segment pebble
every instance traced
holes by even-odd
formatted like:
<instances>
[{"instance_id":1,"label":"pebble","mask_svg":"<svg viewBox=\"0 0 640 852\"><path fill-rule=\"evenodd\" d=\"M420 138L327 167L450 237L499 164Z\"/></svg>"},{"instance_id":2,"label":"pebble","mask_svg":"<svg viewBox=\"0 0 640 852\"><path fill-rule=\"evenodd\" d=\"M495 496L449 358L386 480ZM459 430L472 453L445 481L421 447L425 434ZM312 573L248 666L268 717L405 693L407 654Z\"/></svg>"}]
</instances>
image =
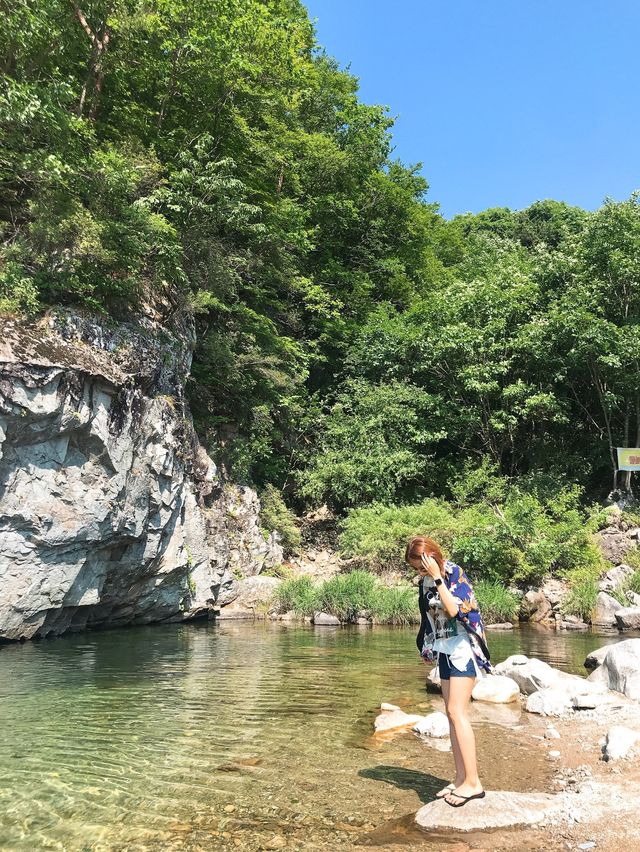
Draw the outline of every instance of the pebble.
<instances>
[{"instance_id":1,"label":"pebble","mask_svg":"<svg viewBox=\"0 0 640 852\"><path fill-rule=\"evenodd\" d=\"M545 731L544 738L547 739L556 739L560 738L560 734L555 727L549 725Z\"/></svg>"},{"instance_id":2,"label":"pebble","mask_svg":"<svg viewBox=\"0 0 640 852\"><path fill-rule=\"evenodd\" d=\"M560 758L561 756L561 752L556 750L552 750L548 752L548 758L552 760L556 760Z\"/></svg>"},{"instance_id":3,"label":"pebble","mask_svg":"<svg viewBox=\"0 0 640 852\"><path fill-rule=\"evenodd\" d=\"M596 846L596 842L592 840L584 842L578 845L577 848L581 850L587 850L592 849Z\"/></svg>"}]
</instances>

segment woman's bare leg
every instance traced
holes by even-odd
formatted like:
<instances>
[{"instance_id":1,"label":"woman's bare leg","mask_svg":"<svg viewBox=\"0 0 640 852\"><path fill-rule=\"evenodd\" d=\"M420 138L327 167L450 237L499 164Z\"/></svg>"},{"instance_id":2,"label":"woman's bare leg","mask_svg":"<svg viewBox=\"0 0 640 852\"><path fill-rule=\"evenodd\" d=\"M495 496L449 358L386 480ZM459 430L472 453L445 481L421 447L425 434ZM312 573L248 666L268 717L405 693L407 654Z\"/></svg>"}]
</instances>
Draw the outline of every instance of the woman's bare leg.
<instances>
[{"instance_id":1,"label":"woman's bare leg","mask_svg":"<svg viewBox=\"0 0 640 852\"><path fill-rule=\"evenodd\" d=\"M460 796L468 796L481 792L482 788L477 773L477 768L475 738L468 716L468 708L475 679L471 677L454 677L449 680L448 696L446 700L447 713L452 733L452 748L455 739L462 763L462 773L464 780L456 786L456 790L445 797L453 804L461 803Z\"/></svg>"},{"instance_id":2,"label":"woman's bare leg","mask_svg":"<svg viewBox=\"0 0 640 852\"><path fill-rule=\"evenodd\" d=\"M456 788L464 782L465 776L464 763L454 728L450 720L449 724L450 730L450 736L456 772L455 779L455 784ZM444 679L440 681L445 705L445 711L447 712L449 693L449 680ZM437 793L443 798L448 788L444 788Z\"/></svg>"}]
</instances>

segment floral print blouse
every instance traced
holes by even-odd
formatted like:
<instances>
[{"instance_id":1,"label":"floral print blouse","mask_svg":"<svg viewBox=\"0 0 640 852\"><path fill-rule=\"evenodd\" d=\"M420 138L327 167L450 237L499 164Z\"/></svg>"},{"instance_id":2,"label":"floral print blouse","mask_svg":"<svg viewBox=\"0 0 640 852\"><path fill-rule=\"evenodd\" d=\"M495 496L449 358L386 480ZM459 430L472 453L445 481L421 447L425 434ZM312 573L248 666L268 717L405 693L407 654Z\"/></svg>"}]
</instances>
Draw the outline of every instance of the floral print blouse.
<instances>
[{"instance_id":1,"label":"floral print blouse","mask_svg":"<svg viewBox=\"0 0 640 852\"><path fill-rule=\"evenodd\" d=\"M450 560L445 560L445 582L449 590L458 601L458 612L456 618L466 631L478 666L489 674L492 670L489 651L486 642L486 634L479 607L470 581L462 568ZM421 654L425 645L425 636L428 640L437 637L431 636L433 619L429 615L429 609L436 604L437 592L429 590L425 583L426 578L421 578L419 586L419 603L421 615L420 629L416 641Z\"/></svg>"}]
</instances>

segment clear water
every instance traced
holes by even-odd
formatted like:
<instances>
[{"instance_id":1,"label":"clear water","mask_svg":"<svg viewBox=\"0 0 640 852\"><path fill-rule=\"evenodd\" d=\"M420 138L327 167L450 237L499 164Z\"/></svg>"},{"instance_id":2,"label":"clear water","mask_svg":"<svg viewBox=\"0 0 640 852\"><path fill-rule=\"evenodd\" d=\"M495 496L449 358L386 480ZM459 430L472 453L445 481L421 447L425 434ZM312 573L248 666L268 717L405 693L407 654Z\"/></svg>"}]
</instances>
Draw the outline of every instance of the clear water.
<instances>
[{"instance_id":1,"label":"clear water","mask_svg":"<svg viewBox=\"0 0 640 852\"><path fill-rule=\"evenodd\" d=\"M451 757L407 732L388 741L373 740L370 732L381 701L388 701L420 713L441 708L441 699L425 692L425 669L416 654L413 629L320 628L226 622L219 625L173 625L102 632L0 647L0 850L106 850L276 848L319 849L349 848L355 843L384 847L384 825L414 812L451 775ZM541 758L527 755L527 773L514 758L514 724L531 724L518 708L473 705L481 769L486 785L508 789L542 789L550 771ZM619 637L525 629L490 635L493 660L523 652L579 674L587 652ZM411 838L411 848L437 849L442 845Z\"/></svg>"}]
</instances>

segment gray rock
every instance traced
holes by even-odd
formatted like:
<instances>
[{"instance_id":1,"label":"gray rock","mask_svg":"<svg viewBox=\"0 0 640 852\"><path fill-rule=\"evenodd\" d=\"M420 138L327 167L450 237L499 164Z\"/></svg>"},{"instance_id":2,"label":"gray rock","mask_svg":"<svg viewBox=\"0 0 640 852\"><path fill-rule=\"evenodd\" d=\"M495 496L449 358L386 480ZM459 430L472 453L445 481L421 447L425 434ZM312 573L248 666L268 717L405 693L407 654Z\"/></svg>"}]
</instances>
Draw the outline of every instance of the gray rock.
<instances>
[{"instance_id":1,"label":"gray rock","mask_svg":"<svg viewBox=\"0 0 640 852\"><path fill-rule=\"evenodd\" d=\"M625 758L631 755L640 740L640 732L621 726L613 726L606 734L605 741L602 749L604 761L611 761Z\"/></svg>"},{"instance_id":2,"label":"gray rock","mask_svg":"<svg viewBox=\"0 0 640 852\"><path fill-rule=\"evenodd\" d=\"M619 629L640 629L640 607L622 607L615 614L615 618Z\"/></svg>"},{"instance_id":3,"label":"gray rock","mask_svg":"<svg viewBox=\"0 0 640 852\"><path fill-rule=\"evenodd\" d=\"M549 687L533 693L528 696L526 703L526 709L528 712L547 716L562 716L573 710L571 698L565 690L552 687Z\"/></svg>"},{"instance_id":4,"label":"gray rock","mask_svg":"<svg viewBox=\"0 0 640 852\"><path fill-rule=\"evenodd\" d=\"M587 679L588 682L598 685L603 685L610 689L621 693L635 701L640 701L640 639L629 639L608 646L601 663Z\"/></svg>"},{"instance_id":5,"label":"gray rock","mask_svg":"<svg viewBox=\"0 0 640 852\"><path fill-rule=\"evenodd\" d=\"M541 689L554 686L558 679L558 672L546 663L535 658L529 658L523 655L513 655L495 666L496 674L507 676L515 681L523 694L528 695Z\"/></svg>"},{"instance_id":6,"label":"gray rock","mask_svg":"<svg viewBox=\"0 0 640 852\"><path fill-rule=\"evenodd\" d=\"M560 813L562 806L560 797L542 793L523 793L507 791L488 791L484 798L470 801L462 808L454 808L440 800L432 801L420 808L415 817L417 826L428 831L482 831L494 828L505 828L535 825Z\"/></svg>"},{"instance_id":7,"label":"gray rock","mask_svg":"<svg viewBox=\"0 0 640 852\"><path fill-rule=\"evenodd\" d=\"M542 593L551 606L554 611L560 609L563 602L569 591L568 582L554 578L547 578L544 582L541 588Z\"/></svg>"},{"instance_id":8,"label":"gray rock","mask_svg":"<svg viewBox=\"0 0 640 852\"><path fill-rule=\"evenodd\" d=\"M634 569L630 565L622 563L606 571L598 583L600 591L610 592L623 586L628 579L633 575Z\"/></svg>"},{"instance_id":9,"label":"gray rock","mask_svg":"<svg viewBox=\"0 0 640 852\"><path fill-rule=\"evenodd\" d=\"M561 628L566 630L573 631L589 630L589 624L576 620L578 621L565 621L561 623Z\"/></svg>"},{"instance_id":10,"label":"gray rock","mask_svg":"<svg viewBox=\"0 0 640 852\"><path fill-rule=\"evenodd\" d=\"M229 618L241 618L246 617L253 618L257 614L265 614L269 604L282 580L276 577L256 575L240 579L237 583L237 595L230 606L225 606L217 616L222 619Z\"/></svg>"},{"instance_id":11,"label":"gray rock","mask_svg":"<svg viewBox=\"0 0 640 852\"><path fill-rule=\"evenodd\" d=\"M315 612L313 616L313 624L319 626L338 626L341 624L340 619L333 615L327 613L321 612Z\"/></svg>"},{"instance_id":12,"label":"gray rock","mask_svg":"<svg viewBox=\"0 0 640 852\"><path fill-rule=\"evenodd\" d=\"M612 526L605 529L596 535L600 549L604 558L615 566L623 562L625 556L630 549L636 545L636 541L628 536L626 532L622 531L616 527Z\"/></svg>"},{"instance_id":13,"label":"gray rock","mask_svg":"<svg viewBox=\"0 0 640 852\"><path fill-rule=\"evenodd\" d=\"M501 622L503 623L487 624L486 627L486 631L495 631L512 630L514 627L513 623L509 622Z\"/></svg>"},{"instance_id":14,"label":"gray rock","mask_svg":"<svg viewBox=\"0 0 640 852\"><path fill-rule=\"evenodd\" d=\"M533 622L539 622L553 618L552 606L541 590L530 590L523 597L521 603L521 613L524 617Z\"/></svg>"},{"instance_id":15,"label":"gray rock","mask_svg":"<svg viewBox=\"0 0 640 852\"><path fill-rule=\"evenodd\" d=\"M592 624L595 626L616 626L616 613L621 607L620 602L604 591L600 591L597 596L596 603L592 617Z\"/></svg>"}]
</instances>

